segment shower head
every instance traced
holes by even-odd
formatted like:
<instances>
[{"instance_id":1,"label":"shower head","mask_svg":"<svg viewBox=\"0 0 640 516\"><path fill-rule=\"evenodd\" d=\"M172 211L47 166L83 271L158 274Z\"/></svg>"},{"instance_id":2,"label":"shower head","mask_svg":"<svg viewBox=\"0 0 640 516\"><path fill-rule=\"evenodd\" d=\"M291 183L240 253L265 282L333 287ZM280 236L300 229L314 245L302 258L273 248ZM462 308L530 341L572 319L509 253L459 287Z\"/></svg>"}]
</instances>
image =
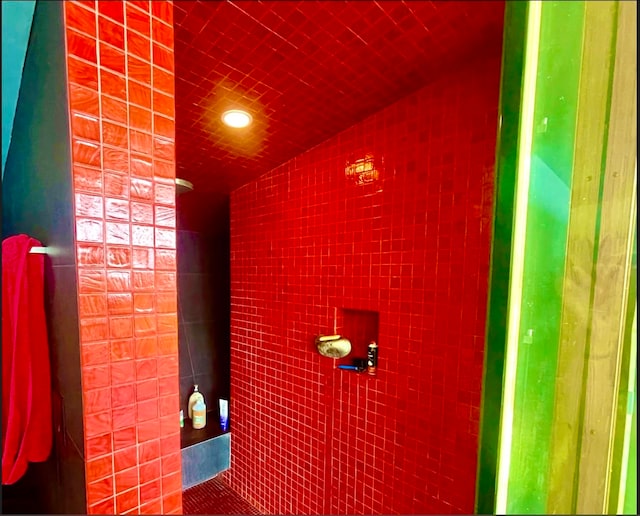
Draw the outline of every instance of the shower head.
<instances>
[{"instance_id":1,"label":"shower head","mask_svg":"<svg viewBox=\"0 0 640 516\"><path fill-rule=\"evenodd\" d=\"M184 179L178 178L175 179L176 189L176 195L180 195L180 194L188 192L193 191L194 187L193 183Z\"/></svg>"}]
</instances>

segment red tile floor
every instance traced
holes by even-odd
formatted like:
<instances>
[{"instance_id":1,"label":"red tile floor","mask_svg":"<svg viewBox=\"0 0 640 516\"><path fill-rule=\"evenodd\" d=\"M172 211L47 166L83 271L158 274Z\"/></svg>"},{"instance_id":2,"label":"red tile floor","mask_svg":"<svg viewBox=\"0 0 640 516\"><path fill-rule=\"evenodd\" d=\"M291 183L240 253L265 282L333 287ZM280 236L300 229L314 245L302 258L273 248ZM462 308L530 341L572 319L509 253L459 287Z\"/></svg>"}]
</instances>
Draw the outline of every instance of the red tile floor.
<instances>
[{"instance_id":1,"label":"red tile floor","mask_svg":"<svg viewBox=\"0 0 640 516\"><path fill-rule=\"evenodd\" d=\"M213 479L188 489L183 492L183 514L200 514L257 515L261 513L252 506L221 480L215 476Z\"/></svg>"}]
</instances>

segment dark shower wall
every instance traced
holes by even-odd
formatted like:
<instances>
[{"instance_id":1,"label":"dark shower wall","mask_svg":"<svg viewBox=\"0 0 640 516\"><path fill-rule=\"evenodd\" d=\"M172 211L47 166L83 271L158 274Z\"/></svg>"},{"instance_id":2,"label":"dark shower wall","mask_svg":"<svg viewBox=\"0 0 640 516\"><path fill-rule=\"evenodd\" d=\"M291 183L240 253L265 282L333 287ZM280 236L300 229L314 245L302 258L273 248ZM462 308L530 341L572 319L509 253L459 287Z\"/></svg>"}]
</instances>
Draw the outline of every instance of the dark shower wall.
<instances>
[{"instance_id":1,"label":"dark shower wall","mask_svg":"<svg viewBox=\"0 0 640 516\"><path fill-rule=\"evenodd\" d=\"M231 418L233 423L232 466L225 475L232 487L266 514L473 514L491 230L500 66L500 52L483 50L475 63L459 64L454 72L435 77L432 83L232 193L231 206L232 297ZM336 332L354 340L354 357L365 355L366 341L355 342L358 334L378 333L379 364L377 377L336 369L334 360L318 355L313 335ZM380 179L360 185L347 177L347 166L372 154Z\"/></svg>"},{"instance_id":2,"label":"dark shower wall","mask_svg":"<svg viewBox=\"0 0 640 516\"><path fill-rule=\"evenodd\" d=\"M218 425L218 398L229 399L230 299L229 270L229 198L224 197L222 202L213 203L211 195L200 192L196 190L179 195L177 199L177 210L178 290L180 385L180 406L187 418L187 403L195 383L204 395L208 411L211 411L209 425Z\"/></svg>"},{"instance_id":3,"label":"dark shower wall","mask_svg":"<svg viewBox=\"0 0 640 516\"><path fill-rule=\"evenodd\" d=\"M55 248L60 254L45 256L45 303L52 372L54 428L54 446L49 461L41 464L32 464L23 478L14 486L3 486L3 512L54 513L86 513L85 490L84 446L78 312L77 301L76 259L74 249L74 226L68 105L66 87L62 2L37 2L18 101L11 144L2 185L2 238L21 233L25 233L41 241L43 245Z\"/></svg>"}]
</instances>

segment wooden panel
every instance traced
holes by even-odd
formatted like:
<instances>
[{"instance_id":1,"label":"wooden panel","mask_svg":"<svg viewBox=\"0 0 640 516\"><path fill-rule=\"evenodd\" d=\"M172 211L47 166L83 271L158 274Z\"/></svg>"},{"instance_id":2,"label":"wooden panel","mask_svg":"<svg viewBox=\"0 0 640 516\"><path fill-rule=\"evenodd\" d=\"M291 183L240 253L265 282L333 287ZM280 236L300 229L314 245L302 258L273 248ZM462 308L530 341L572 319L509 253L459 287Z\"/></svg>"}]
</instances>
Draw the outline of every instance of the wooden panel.
<instances>
[{"instance_id":1,"label":"wooden panel","mask_svg":"<svg viewBox=\"0 0 640 516\"><path fill-rule=\"evenodd\" d=\"M615 422L616 396L619 382L629 277L636 209L636 100L636 2L619 2L615 67L612 89L607 153L601 208L600 235L598 245L592 323L588 354L588 366L576 512L594 514L606 512L610 480L610 466Z\"/></svg>"},{"instance_id":2,"label":"wooden panel","mask_svg":"<svg viewBox=\"0 0 640 516\"><path fill-rule=\"evenodd\" d=\"M575 485L568 480L575 478L579 445L580 424L583 395L584 359L590 321L593 265L597 226L598 201L603 170L602 164L606 143L606 123L612 62L612 44L614 40L617 2L586 2L585 7L584 34L581 75L576 130L575 153L571 195L559 346L555 404L551 443L549 488L547 505L549 513L573 513L575 501Z\"/></svg>"}]
</instances>

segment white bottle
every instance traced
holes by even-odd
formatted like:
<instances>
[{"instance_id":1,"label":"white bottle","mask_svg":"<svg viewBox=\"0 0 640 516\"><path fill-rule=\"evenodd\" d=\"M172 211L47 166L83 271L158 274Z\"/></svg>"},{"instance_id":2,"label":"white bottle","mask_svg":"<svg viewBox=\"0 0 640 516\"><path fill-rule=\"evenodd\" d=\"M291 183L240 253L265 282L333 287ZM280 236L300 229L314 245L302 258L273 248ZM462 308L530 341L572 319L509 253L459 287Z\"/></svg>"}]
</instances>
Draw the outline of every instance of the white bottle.
<instances>
[{"instance_id":1,"label":"white bottle","mask_svg":"<svg viewBox=\"0 0 640 516\"><path fill-rule=\"evenodd\" d=\"M199 399L193 406L193 415L192 424L194 429L200 429L205 427L206 423L206 406L203 400Z\"/></svg>"},{"instance_id":2,"label":"white bottle","mask_svg":"<svg viewBox=\"0 0 640 516\"><path fill-rule=\"evenodd\" d=\"M197 383L194 387L194 391L189 398L188 403L188 417L193 420L193 407L198 401L202 401L204 404L204 398L202 394L198 390L198 386Z\"/></svg>"}]
</instances>

